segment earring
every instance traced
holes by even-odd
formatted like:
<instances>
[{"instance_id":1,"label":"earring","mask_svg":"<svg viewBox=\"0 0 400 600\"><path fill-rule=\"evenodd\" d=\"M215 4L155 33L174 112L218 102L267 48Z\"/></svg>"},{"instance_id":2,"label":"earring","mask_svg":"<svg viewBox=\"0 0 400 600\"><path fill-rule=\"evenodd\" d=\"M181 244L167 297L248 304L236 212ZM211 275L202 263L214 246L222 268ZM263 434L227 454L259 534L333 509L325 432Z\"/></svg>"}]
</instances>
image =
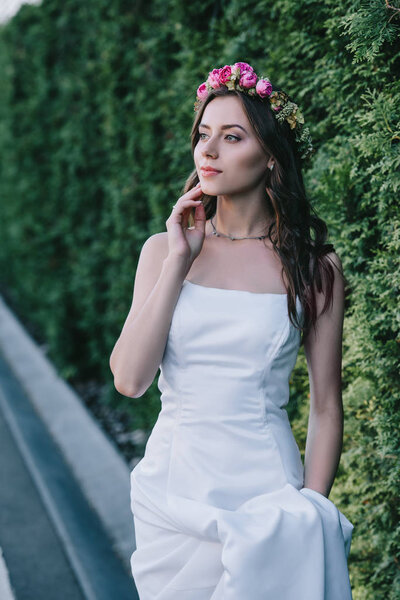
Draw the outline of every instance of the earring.
<instances>
[{"instance_id":1,"label":"earring","mask_svg":"<svg viewBox=\"0 0 400 600\"><path fill-rule=\"evenodd\" d=\"M274 164L273 164L269 166L269 168L271 171L274 167Z\"/></svg>"}]
</instances>

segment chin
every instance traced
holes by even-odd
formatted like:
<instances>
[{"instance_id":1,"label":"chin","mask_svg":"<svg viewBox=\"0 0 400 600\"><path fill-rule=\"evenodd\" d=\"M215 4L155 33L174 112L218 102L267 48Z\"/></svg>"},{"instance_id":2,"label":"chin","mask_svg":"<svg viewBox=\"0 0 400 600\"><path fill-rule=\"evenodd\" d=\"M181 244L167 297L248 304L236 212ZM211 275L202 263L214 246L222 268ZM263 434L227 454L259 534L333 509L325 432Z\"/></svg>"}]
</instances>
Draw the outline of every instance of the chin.
<instances>
[{"instance_id":1,"label":"chin","mask_svg":"<svg viewBox=\"0 0 400 600\"><path fill-rule=\"evenodd\" d=\"M200 180L202 189L205 190L205 189L214 191L220 189L221 186L211 181L210 182L207 178L203 178L201 179ZM219 193L221 192L216 192Z\"/></svg>"}]
</instances>

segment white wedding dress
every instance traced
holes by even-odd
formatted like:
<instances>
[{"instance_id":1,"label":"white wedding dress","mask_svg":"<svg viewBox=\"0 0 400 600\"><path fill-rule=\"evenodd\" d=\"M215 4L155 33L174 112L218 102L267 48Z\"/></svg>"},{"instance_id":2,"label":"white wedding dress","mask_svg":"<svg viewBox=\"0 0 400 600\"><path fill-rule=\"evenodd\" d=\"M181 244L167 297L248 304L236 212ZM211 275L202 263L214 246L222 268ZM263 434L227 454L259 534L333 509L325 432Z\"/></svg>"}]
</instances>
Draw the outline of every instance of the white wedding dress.
<instances>
[{"instance_id":1,"label":"white wedding dress","mask_svg":"<svg viewBox=\"0 0 400 600\"><path fill-rule=\"evenodd\" d=\"M146 446L144 456L131 472L131 503L135 527L137 547L131 558L132 572L141 600L352 600L347 562L354 526L327 497L303 486L304 468L285 408L289 398L289 378L295 364L300 344L300 332L289 322L286 294L262 293L207 287L185 280L173 314L158 382L161 393L161 409ZM296 307L301 311L299 298Z\"/></svg>"}]
</instances>

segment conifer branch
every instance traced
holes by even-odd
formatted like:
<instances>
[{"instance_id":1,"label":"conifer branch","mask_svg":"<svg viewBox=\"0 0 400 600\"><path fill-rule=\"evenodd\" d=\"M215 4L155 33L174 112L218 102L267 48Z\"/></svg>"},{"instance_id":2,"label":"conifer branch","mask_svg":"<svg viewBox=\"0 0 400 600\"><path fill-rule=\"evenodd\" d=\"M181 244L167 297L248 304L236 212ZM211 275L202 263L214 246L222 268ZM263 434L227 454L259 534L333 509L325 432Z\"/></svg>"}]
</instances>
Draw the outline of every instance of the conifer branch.
<instances>
[{"instance_id":1,"label":"conifer branch","mask_svg":"<svg viewBox=\"0 0 400 600\"><path fill-rule=\"evenodd\" d=\"M400 8L395 7L390 5L388 1L389 0L385 0L386 8L391 9L395 11L390 17L388 23L395 15L396 17L396 12L400 12Z\"/></svg>"}]
</instances>

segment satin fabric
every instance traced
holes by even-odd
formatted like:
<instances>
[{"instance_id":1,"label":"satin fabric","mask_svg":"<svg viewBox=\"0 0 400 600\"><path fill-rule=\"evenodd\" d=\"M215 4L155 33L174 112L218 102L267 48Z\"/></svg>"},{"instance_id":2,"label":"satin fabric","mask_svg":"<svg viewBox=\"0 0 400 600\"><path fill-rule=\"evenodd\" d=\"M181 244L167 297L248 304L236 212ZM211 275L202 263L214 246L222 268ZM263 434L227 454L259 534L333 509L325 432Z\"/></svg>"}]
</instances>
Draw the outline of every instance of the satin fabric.
<instances>
[{"instance_id":1,"label":"satin fabric","mask_svg":"<svg viewBox=\"0 0 400 600\"><path fill-rule=\"evenodd\" d=\"M286 294L260 293L207 287L185 280L175 308L161 365L158 386L161 393L161 409L146 446L144 456L131 472L131 505L135 524L136 548L131 557L131 569L141 600L352 600L347 563L354 526L330 499L304 486L304 468L285 408L289 399L289 378L295 364L300 344L300 332L289 322ZM297 310L301 317L301 305L297 297Z\"/></svg>"}]
</instances>

